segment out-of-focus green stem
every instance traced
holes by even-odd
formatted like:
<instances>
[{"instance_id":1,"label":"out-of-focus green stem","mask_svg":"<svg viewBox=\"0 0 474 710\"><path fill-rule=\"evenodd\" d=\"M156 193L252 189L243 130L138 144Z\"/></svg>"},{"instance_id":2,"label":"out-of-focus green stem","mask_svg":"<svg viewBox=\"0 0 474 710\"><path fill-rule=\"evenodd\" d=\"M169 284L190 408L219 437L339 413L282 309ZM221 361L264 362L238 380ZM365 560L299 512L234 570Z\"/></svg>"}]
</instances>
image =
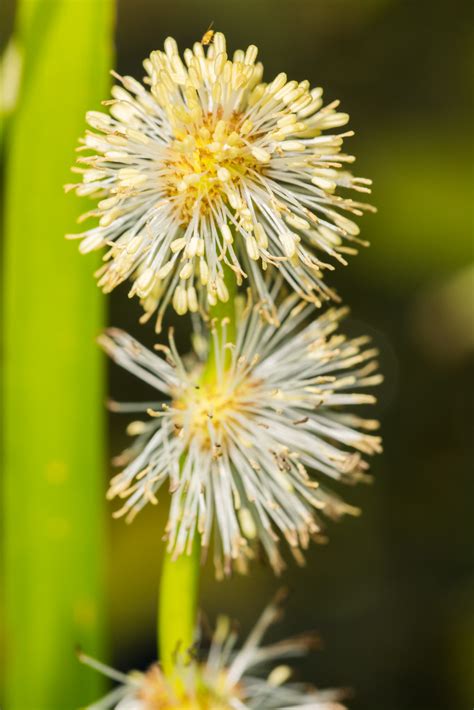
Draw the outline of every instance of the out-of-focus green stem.
<instances>
[{"instance_id":1,"label":"out-of-focus green stem","mask_svg":"<svg viewBox=\"0 0 474 710\"><path fill-rule=\"evenodd\" d=\"M180 688L180 679L173 676L177 654L185 654L192 644L195 636L197 615L199 587L200 544L196 535L191 555L183 554L174 562L169 554L165 554L159 592L158 607L158 641L160 661L165 674L169 678ZM225 280L229 295L227 303L219 302L210 309L210 318L220 320L228 317L228 338L232 340L235 335L235 299L236 287L234 274L226 267ZM202 377L205 382L212 380L215 363L214 345L211 337L209 356Z\"/></svg>"},{"instance_id":2,"label":"out-of-focus green stem","mask_svg":"<svg viewBox=\"0 0 474 710\"><path fill-rule=\"evenodd\" d=\"M23 66L18 105L11 126L11 141L7 158L7 174L4 303L4 395L5 401L4 552L6 660L5 705L9 710L68 710L91 701L101 691L101 677L78 663L74 651L78 644L94 655L103 655L104 514L103 509L103 367L94 341L103 324L103 300L91 277L97 258L79 256L75 245L65 241L64 233L73 231L76 217L87 208L74 197L64 195L62 185L73 180L69 171L78 137L85 129L85 110L96 107L107 92L113 22L113 0L78 2L74 0L20 0L18 30Z\"/></svg>"}]
</instances>

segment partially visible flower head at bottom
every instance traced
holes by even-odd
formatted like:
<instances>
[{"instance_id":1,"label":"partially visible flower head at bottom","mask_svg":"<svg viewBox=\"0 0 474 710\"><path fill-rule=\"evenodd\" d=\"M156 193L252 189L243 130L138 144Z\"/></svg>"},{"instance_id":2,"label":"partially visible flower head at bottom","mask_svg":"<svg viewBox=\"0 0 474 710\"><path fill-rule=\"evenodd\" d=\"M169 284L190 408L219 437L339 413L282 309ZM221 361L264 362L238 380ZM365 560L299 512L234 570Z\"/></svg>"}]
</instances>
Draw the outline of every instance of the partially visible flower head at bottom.
<instances>
[{"instance_id":1,"label":"partially visible flower head at bottom","mask_svg":"<svg viewBox=\"0 0 474 710\"><path fill-rule=\"evenodd\" d=\"M242 571L260 543L276 573L285 566L277 545L284 536L298 562L311 538L323 540L321 512L332 519L359 512L325 487L324 479L350 483L367 479L368 464L363 457L381 451L380 437L372 433L379 423L347 411L345 407L374 403L374 397L359 390L381 382L374 359L377 351L367 346L368 338L347 339L336 331L345 309L330 309L308 324L314 308L292 295L283 300L278 310L279 327L262 319L259 305L243 304L236 317L237 333L230 333L227 318L211 325L214 368L204 368L206 353L202 354L203 361L183 361L177 351L171 332L169 347L157 346L163 357L153 353L122 331L111 329L100 339L104 348L116 362L158 390L165 401L116 406L117 410L148 412L148 419L131 423L128 430L137 439L115 462L125 468L112 480L108 496L123 498L125 503L115 516L126 515L130 521L146 503L157 503L156 493L166 481L171 491L171 506L165 533L169 552L175 557L190 552L196 532L200 535L204 554L214 540L214 560L217 576L230 573L233 564Z\"/></svg>"},{"instance_id":2,"label":"partially visible flower head at bottom","mask_svg":"<svg viewBox=\"0 0 474 710\"><path fill-rule=\"evenodd\" d=\"M309 710L345 710L339 702L343 694L337 690L318 690L306 684L291 682L292 671L285 661L305 654L314 645L315 637L309 634L264 646L261 642L269 626L280 618L281 611L277 600L266 608L240 650L236 650L237 634L226 616L219 619L206 658L202 660L196 659L194 653L177 654L175 673L172 683L166 678L158 664L153 664L147 672L120 673L81 654L81 660L106 674L121 684L100 701L88 706L88 710L207 710L295 710L300 707Z\"/></svg>"}]
</instances>

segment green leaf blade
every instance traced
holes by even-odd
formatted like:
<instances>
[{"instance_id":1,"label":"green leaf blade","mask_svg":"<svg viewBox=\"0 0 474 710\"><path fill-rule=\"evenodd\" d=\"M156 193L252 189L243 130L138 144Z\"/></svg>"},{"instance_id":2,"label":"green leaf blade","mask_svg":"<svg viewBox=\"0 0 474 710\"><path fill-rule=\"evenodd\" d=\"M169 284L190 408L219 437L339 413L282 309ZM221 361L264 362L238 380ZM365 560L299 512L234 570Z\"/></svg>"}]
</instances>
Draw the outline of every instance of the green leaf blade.
<instances>
[{"instance_id":1,"label":"green leaf blade","mask_svg":"<svg viewBox=\"0 0 474 710\"><path fill-rule=\"evenodd\" d=\"M73 649L78 644L93 655L104 653L104 537L103 473L104 469L103 364L94 341L104 322L104 303L92 277L97 257L80 257L74 244L64 241L64 233L72 231L79 212L84 208L74 197L64 195L62 185L71 181L70 169L78 136L83 132L85 110L96 107L107 92L113 17L113 1L79 2L72 0L24 0L20 20L20 38L23 42L24 68L19 104L13 118L7 168L4 337L5 455L4 491L6 646L6 705L10 710L72 708L89 701L100 692L101 679L77 662Z\"/></svg>"}]
</instances>

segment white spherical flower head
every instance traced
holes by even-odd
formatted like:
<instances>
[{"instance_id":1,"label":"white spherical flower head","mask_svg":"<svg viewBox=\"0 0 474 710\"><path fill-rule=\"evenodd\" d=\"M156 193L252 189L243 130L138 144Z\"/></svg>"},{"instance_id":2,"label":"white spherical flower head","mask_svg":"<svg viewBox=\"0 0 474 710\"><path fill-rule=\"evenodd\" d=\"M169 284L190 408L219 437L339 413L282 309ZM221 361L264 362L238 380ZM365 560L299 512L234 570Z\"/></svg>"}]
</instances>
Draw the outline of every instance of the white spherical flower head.
<instances>
[{"instance_id":1,"label":"white spherical flower head","mask_svg":"<svg viewBox=\"0 0 474 710\"><path fill-rule=\"evenodd\" d=\"M154 51L144 63L148 89L131 77L114 76L122 83L111 90L110 113L88 112L87 121L94 130L86 133L82 148L88 152L75 170L82 174L82 184L67 186L80 194L99 198L98 206L83 217L97 217L100 224L70 238L82 238L81 251L87 252L107 245L104 265L98 272L99 284L106 293L131 276L134 281L130 293L141 298L145 321L157 310L157 331L161 326L162 315L170 299L178 313L193 312L229 298L223 275L227 264L238 283L248 278L256 297L272 306L262 269L276 267L300 296L316 303L334 296L323 280L323 271L334 266L323 261L327 255L343 263L359 242L359 228L347 215L359 215L370 207L339 194L339 188L369 193L370 180L353 177L344 167L355 159L341 152L343 139L353 133L333 133L348 121L348 115L337 110L338 101L323 107L321 88L311 89L307 81L289 81L283 72L268 84L262 82L263 66L256 62L257 48L252 45L228 58L224 35L215 32L213 43L205 49L199 42L181 58L173 38L166 39L163 51Z\"/></svg>"},{"instance_id":2,"label":"white spherical flower head","mask_svg":"<svg viewBox=\"0 0 474 710\"><path fill-rule=\"evenodd\" d=\"M261 645L262 640L270 625L279 619L281 611L276 602L266 608L241 649L236 651L237 633L226 617L220 617L206 658L198 660L194 651L186 653L177 658L174 683L170 683L157 663L145 673L137 672L123 674L81 654L81 660L120 683L107 697L89 706L89 710L196 710L296 710L301 707L310 710L346 710L340 701L344 693L334 689L318 690L305 684L292 681L292 669L285 663L289 659L305 655L318 641L312 633L267 645ZM262 676L262 667L267 674Z\"/></svg>"},{"instance_id":3,"label":"white spherical flower head","mask_svg":"<svg viewBox=\"0 0 474 710\"><path fill-rule=\"evenodd\" d=\"M162 402L114 406L123 411L148 411L148 420L131 422L128 431L137 439L115 462L125 467L111 482L109 497L126 499L116 516L126 515L129 521L147 502L157 503L156 493L166 482L172 494L166 533L169 551L174 557L190 551L196 533L200 535L204 552L208 549L214 531L214 557L217 575L229 573L234 562L241 569L260 541L276 573L284 566L278 548L279 537L285 537L297 561L302 561L301 548L306 548L311 537L321 538L321 512L332 518L359 511L325 488L325 479L350 483L366 479L367 464L362 455L381 451L380 438L370 432L377 428L377 422L344 411L345 406L374 403L374 396L360 393L361 388L380 383L374 349L366 348L367 338L348 340L335 332L344 310L330 309L307 326L305 321L314 308L291 295L278 307L279 328L260 318L260 308L249 303L237 316L237 332L231 339L226 319L214 324L212 335L214 366L203 375L203 364L185 365L176 349L171 333L169 347L158 346L164 357L150 352L121 330L109 330L101 339L102 346L116 362L146 382L160 393Z\"/></svg>"}]
</instances>

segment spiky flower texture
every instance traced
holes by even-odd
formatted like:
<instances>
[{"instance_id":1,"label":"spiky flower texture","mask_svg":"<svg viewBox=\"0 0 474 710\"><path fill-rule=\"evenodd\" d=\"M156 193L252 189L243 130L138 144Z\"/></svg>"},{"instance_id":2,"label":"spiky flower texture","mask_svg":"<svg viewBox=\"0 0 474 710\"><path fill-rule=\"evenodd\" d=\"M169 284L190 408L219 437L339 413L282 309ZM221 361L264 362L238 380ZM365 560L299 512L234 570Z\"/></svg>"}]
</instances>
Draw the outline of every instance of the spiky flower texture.
<instances>
[{"instance_id":1,"label":"spiky flower texture","mask_svg":"<svg viewBox=\"0 0 474 710\"><path fill-rule=\"evenodd\" d=\"M263 70L255 45L228 58L224 35L217 33L208 49L198 42L180 58L175 40L166 39L163 51L154 51L144 63L147 89L133 78L115 75L121 84L113 88L109 114L91 111L86 117L93 130L86 133L82 148L89 154L79 159L80 184L68 186L79 194L99 198L98 207L83 216L98 218L98 225L70 237L82 239L81 252L109 247L98 275L99 284L106 293L131 276L133 283L130 294L141 298L145 321L157 311L157 331L161 328L162 316L170 299L179 315L229 299L223 270L230 267L238 284L247 278L254 293L271 310L273 305L261 268L276 267L299 296L316 303L336 296L323 281L323 272L355 251L360 228L349 218L371 207L339 194L340 188L369 193L370 180L353 177L344 167L355 159L341 152L344 138L353 134L332 132L346 124L349 116L337 110L339 101L323 106L321 88L311 89L308 81L289 81L283 72L268 84L262 82ZM332 256L332 264L323 260Z\"/></svg>"},{"instance_id":2,"label":"spiky flower texture","mask_svg":"<svg viewBox=\"0 0 474 710\"><path fill-rule=\"evenodd\" d=\"M177 655L175 680L179 680L178 685L166 678L158 664L153 665L146 673L136 672L122 674L82 655L82 660L118 681L120 685L100 701L89 706L88 710L192 710L297 710L302 707L308 710L345 710L340 701L342 693L336 690L317 690L304 684L291 682L292 671L285 661L305 654L314 645L315 637L308 634L262 647L261 642L270 625L278 620L281 612L277 603L273 603L266 608L241 649L236 651L237 634L226 617L220 617L207 656L203 662L187 650ZM267 672L262 678L262 670Z\"/></svg>"},{"instance_id":3,"label":"spiky flower texture","mask_svg":"<svg viewBox=\"0 0 474 710\"><path fill-rule=\"evenodd\" d=\"M262 320L259 305L241 304L234 343L227 335L227 319L214 323L212 331L215 371L212 377L203 377L203 363L185 364L177 352L172 333L169 347L158 346L163 357L147 350L124 332L113 329L101 338L102 345L115 361L152 386L165 401L115 407L127 411L148 411L148 419L130 423L129 432L137 437L133 445L116 460L125 467L112 481L108 496L126 499L118 515L126 514L130 520L147 502L157 503L156 493L165 482L173 495L166 531L169 550L174 557L190 551L196 533L200 534L204 551L208 549L214 531L214 557L217 574L229 573L233 564L243 568L259 540L276 572L284 567L277 543L284 535L297 560L302 560L301 548L307 547L310 537L321 537L320 511L333 518L357 511L325 488L324 478L350 483L367 478L367 464L362 455L380 452L380 438L372 433L378 422L344 411L345 405L371 404L375 398L358 390L380 383L374 349L366 347L367 338L349 340L335 332L344 309L330 309L307 325L314 308L292 295L283 300L277 312L279 326Z\"/></svg>"}]
</instances>

